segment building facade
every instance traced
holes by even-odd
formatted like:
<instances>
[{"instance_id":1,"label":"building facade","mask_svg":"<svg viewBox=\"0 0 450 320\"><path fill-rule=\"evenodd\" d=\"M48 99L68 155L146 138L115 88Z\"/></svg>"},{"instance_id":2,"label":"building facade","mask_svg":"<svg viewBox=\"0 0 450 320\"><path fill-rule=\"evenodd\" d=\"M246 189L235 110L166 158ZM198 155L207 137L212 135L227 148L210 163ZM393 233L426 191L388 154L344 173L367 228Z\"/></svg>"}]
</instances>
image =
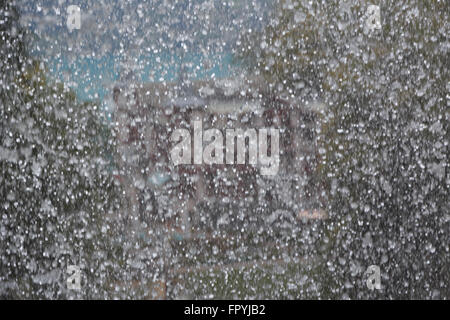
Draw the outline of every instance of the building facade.
<instances>
[{"instance_id":1,"label":"building facade","mask_svg":"<svg viewBox=\"0 0 450 320\"><path fill-rule=\"evenodd\" d=\"M314 172L318 155L316 145L317 125L323 107L322 103L312 102L304 106L293 98L286 98L274 95L261 79L245 79L239 80L226 79L213 81L188 81L181 83L161 83L117 85L114 89L116 135L118 148L118 177L125 190L128 200L129 222L137 228L143 223L162 223L167 227L189 234L199 222L195 212L199 206L212 207L219 205L234 205L251 209L260 206L273 209L282 208L300 212L318 204L310 204L314 196L307 186ZM279 130L279 141L280 161L278 173L273 176L261 176L258 166L250 165L248 153L244 163L206 165L202 164L183 164L175 166L171 160L170 151L175 143L170 139L174 130L181 128L191 130L193 121L201 121L204 130L212 128L219 129L224 133L226 129L247 129L274 128ZM250 139L245 145L249 149Z\"/></svg>"}]
</instances>

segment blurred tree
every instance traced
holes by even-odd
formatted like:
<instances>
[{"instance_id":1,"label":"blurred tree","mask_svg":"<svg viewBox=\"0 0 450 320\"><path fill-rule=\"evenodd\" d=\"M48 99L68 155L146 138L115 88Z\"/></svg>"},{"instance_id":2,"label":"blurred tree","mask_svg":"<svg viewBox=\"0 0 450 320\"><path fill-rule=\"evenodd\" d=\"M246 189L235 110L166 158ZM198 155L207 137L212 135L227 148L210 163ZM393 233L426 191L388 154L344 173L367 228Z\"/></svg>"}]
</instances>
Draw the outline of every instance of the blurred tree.
<instances>
[{"instance_id":1,"label":"blurred tree","mask_svg":"<svg viewBox=\"0 0 450 320\"><path fill-rule=\"evenodd\" d=\"M449 1L432 0L382 1L319 1L281 0L269 26L262 34L243 34L236 55L241 61L247 61L251 71L263 75L275 90L309 99L322 99L329 109L319 132L320 161L316 177L327 186L329 212L331 216L326 236L333 240L331 250L325 257L330 275L337 281L331 291L337 297L448 298L450 278L449 271L448 133L449 103ZM370 264L381 265L383 290L371 292L366 288L362 275ZM369 30L367 26L367 9L369 4L381 5L381 29Z\"/></svg>"},{"instance_id":2,"label":"blurred tree","mask_svg":"<svg viewBox=\"0 0 450 320\"><path fill-rule=\"evenodd\" d=\"M106 294L107 280L112 267L111 258L117 254L113 241L113 216L117 212L119 191L114 184L105 159L114 149L111 143L109 126L101 118L96 103L78 103L73 92L47 78L43 65L27 54L27 34L19 25L19 15L12 1L0 1L0 117L2 122L0 137L0 196L1 200L0 229L0 298L62 298L72 294L66 289L67 266L72 264L80 266L85 276L83 290L78 294L83 297L101 297Z\"/></svg>"}]
</instances>

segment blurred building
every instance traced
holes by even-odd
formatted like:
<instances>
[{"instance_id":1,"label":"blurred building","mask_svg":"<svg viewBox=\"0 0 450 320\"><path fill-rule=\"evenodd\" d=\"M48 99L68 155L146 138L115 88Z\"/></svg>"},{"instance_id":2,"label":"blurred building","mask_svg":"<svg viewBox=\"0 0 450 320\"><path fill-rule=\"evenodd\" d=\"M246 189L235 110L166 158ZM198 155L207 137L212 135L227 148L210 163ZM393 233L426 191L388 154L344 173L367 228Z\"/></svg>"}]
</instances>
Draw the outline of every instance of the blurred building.
<instances>
[{"instance_id":1,"label":"blurred building","mask_svg":"<svg viewBox=\"0 0 450 320\"><path fill-rule=\"evenodd\" d=\"M168 83L139 83L117 84L114 89L115 117L119 155L117 161L119 177L129 199L129 209L130 221L137 224L154 219L189 233L192 221L195 221L195 208L199 205L211 206L218 203L227 204L238 203L247 207L290 208L304 215L305 210L318 205L311 204L314 196L307 187L316 165L317 151L316 143L317 127L324 104L315 102L301 104L299 99L274 95L262 79L251 79L227 79L211 81L183 81ZM173 166L170 159L171 142L170 137L174 129L185 128L192 131L191 120L203 120L203 130L218 128L225 135L225 129L248 128L256 129L273 127L280 129L280 166L277 176L261 176L258 168L248 164L248 156L245 165L220 164L216 165L194 164Z\"/></svg>"}]
</instances>

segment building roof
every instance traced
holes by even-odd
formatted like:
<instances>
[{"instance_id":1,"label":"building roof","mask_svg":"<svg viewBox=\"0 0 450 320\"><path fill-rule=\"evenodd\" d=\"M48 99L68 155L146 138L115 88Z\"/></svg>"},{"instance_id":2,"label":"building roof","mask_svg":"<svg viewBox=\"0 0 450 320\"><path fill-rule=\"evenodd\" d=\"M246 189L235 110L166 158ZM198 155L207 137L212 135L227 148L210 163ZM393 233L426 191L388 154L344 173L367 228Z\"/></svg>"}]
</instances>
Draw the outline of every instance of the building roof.
<instances>
[{"instance_id":1,"label":"building roof","mask_svg":"<svg viewBox=\"0 0 450 320\"><path fill-rule=\"evenodd\" d=\"M215 80L198 80L192 81L140 83L142 84L131 83L127 84L121 83L114 87L115 92L130 89L129 93L133 92L137 92L138 99L140 104L145 107L151 106L164 109L169 107L194 109L201 108L206 112L222 114L256 112L262 111L265 106L271 105L269 102L279 103L285 106L301 108L302 111L317 113L322 113L325 109L325 105L319 101L315 101L304 103L298 97L278 95L275 96L267 83L261 77L239 78L231 78Z\"/></svg>"}]
</instances>

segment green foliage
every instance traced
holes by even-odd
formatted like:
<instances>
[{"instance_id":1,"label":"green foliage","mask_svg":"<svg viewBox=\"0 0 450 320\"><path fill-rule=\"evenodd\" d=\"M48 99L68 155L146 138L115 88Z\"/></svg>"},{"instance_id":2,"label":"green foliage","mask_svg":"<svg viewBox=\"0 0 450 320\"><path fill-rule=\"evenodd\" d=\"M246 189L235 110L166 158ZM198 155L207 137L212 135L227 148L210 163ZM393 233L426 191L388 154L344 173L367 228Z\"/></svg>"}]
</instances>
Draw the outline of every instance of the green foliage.
<instances>
[{"instance_id":1,"label":"green foliage","mask_svg":"<svg viewBox=\"0 0 450 320\"><path fill-rule=\"evenodd\" d=\"M341 280L335 292L342 297L376 297L376 293L368 294L362 281L355 281L369 264L378 264L389 278L389 284L383 293L386 297L442 297L448 294L449 274L444 270L448 268L448 218L448 103L449 76L448 64L449 6L447 1L429 0L390 1L381 3L382 30L366 31L365 26L367 5L378 1L298 1L279 1L279 9L264 34L245 37L248 41L239 52L240 59L253 61L253 71L263 75L277 89L303 97L315 94L328 104L328 112L320 128L318 148L321 155L317 173L318 181L324 182L327 188L331 218L329 229L338 234L334 239L334 248L327 257L329 269Z\"/></svg>"},{"instance_id":2,"label":"green foliage","mask_svg":"<svg viewBox=\"0 0 450 320\"><path fill-rule=\"evenodd\" d=\"M26 54L25 33L18 24L18 15L8 3L3 2L0 7L2 20L6 19L8 23L2 25L1 61L7 62L0 65L2 80L0 87L0 111L2 124L0 138L0 192L1 204L0 229L0 298L57 298L68 297L65 280L67 266L71 264L79 265L86 276L83 297L100 297L105 294L105 283L112 266L111 259L116 259L116 250L112 240L115 233L114 218L118 208L118 196L120 191L114 184L105 159L114 149L108 124L101 119L99 110L95 103L79 103L73 92L49 79L42 64Z\"/></svg>"}]
</instances>

